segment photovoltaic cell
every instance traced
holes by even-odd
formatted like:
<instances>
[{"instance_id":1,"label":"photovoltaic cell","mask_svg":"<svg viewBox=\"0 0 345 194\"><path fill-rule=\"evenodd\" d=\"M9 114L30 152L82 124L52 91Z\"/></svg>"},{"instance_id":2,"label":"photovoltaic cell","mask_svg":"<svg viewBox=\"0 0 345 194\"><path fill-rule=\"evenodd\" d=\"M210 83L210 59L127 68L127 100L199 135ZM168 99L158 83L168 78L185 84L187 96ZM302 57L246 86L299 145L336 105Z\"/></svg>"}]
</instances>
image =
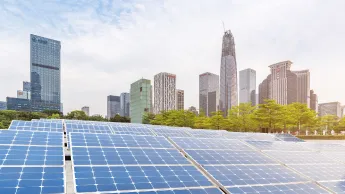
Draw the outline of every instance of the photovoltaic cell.
<instances>
[{"instance_id":1,"label":"photovoltaic cell","mask_svg":"<svg viewBox=\"0 0 345 194\"><path fill-rule=\"evenodd\" d=\"M120 134L137 135L154 135L150 129L143 127L139 127L123 126L115 126L113 125L111 126L115 134Z\"/></svg>"},{"instance_id":2,"label":"photovoltaic cell","mask_svg":"<svg viewBox=\"0 0 345 194\"><path fill-rule=\"evenodd\" d=\"M224 138L223 133L227 131L219 132L221 131L211 130L194 129L187 132L193 136L191 137L202 138Z\"/></svg>"},{"instance_id":3,"label":"photovoltaic cell","mask_svg":"<svg viewBox=\"0 0 345 194\"><path fill-rule=\"evenodd\" d=\"M276 137L283 141L287 141L298 142L304 142L304 140L298 138L290 134L275 134L275 138Z\"/></svg>"},{"instance_id":4,"label":"photovoltaic cell","mask_svg":"<svg viewBox=\"0 0 345 194\"><path fill-rule=\"evenodd\" d=\"M315 193L321 194L325 194L330 193L325 190L321 188L317 185L313 183L302 183L300 184L292 184L276 185L256 186L237 187L227 188L232 194L244 194L242 193L251 194L260 194L258 193L267 194L271 193L278 194L301 194L299 193L308 194L317 194Z\"/></svg>"},{"instance_id":5,"label":"photovoltaic cell","mask_svg":"<svg viewBox=\"0 0 345 194\"><path fill-rule=\"evenodd\" d=\"M244 150L252 150L251 148L241 142L237 140L221 139L201 138L171 138L180 148L185 149L225 149L237 151Z\"/></svg>"},{"instance_id":6,"label":"photovoltaic cell","mask_svg":"<svg viewBox=\"0 0 345 194\"><path fill-rule=\"evenodd\" d=\"M187 132L185 130L175 129L171 129L167 128L167 129L156 128L152 128L152 129L158 136L173 137L191 137L191 135Z\"/></svg>"},{"instance_id":7,"label":"photovoltaic cell","mask_svg":"<svg viewBox=\"0 0 345 194\"><path fill-rule=\"evenodd\" d=\"M13 144L14 145L27 145L48 146L55 146L62 147L63 145L63 135L62 133L52 132L45 132L23 131L19 131L1 130L0 133L0 144L9 145Z\"/></svg>"},{"instance_id":8,"label":"photovoltaic cell","mask_svg":"<svg viewBox=\"0 0 345 194\"><path fill-rule=\"evenodd\" d=\"M76 192L90 192L113 191L129 191L149 189L159 189L176 188L195 187L212 186L212 183L193 166L121 166L113 167L109 166L101 167L93 167L89 166L87 167L74 167L76 186Z\"/></svg>"},{"instance_id":9,"label":"photovoltaic cell","mask_svg":"<svg viewBox=\"0 0 345 194\"><path fill-rule=\"evenodd\" d=\"M92 133L110 134L112 134L113 133L109 126L105 125L101 125L83 124L73 124L70 123L66 124L66 131L67 133L74 132Z\"/></svg>"},{"instance_id":10,"label":"photovoltaic cell","mask_svg":"<svg viewBox=\"0 0 345 194\"><path fill-rule=\"evenodd\" d=\"M63 167L0 167L0 193L7 194L28 194L35 193L39 194L48 193L65 193L64 186L64 171Z\"/></svg>"},{"instance_id":11,"label":"photovoltaic cell","mask_svg":"<svg viewBox=\"0 0 345 194\"><path fill-rule=\"evenodd\" d=\"M248 140L247 143L255 147L260 150L270 150L289 151L311 151L310 149L306 148L299 144L297 144L293 142L274 141L256 141Z\"/></svg>"},{"instance_id":12,"label":"photovoltaic cell","mask_svg":"<svg viewBox=\"0 0 345 194\"><path fill-rule=\"evenodd\" d=\"M144 165L148 164L152 165L156 165L171 164L171 165L178 164L191 164L178 150L174 149L159 149L125 148L106 148L98 147L94 148L82 147L74 147L73 145L72 151L73 161L74 165L138 165L136 164Z\"/></svg>"},{"instance_id":13,"label":"photovoltaic cell","mask_svg":"<svg viewBox=\"0 0 345 194\"><path fill-rule=\"evenodd\" d=\"M204 166L208 173L210 174L224 186L240 186L245 185L266 184L289 183L307 181L295 173L280 165L230 165L228 166Z\"/></svg>"},{"instance_id":14,"label":"photovoltaic cell","mask_svg":"<svg viewBox=\"0 0 345 194\"><path fill-rule=\"evenodd\" d=\"M223 137L229 139L236 139L243 140L247 139L249 133L234 132L230 132L227 131L223 132L222 133Z\"/></svg>"},{"instance_id":15,"label":"photovoltaic cell","mask_svg":"<svg viewBox=\"0 0 345 194\"><path fill-rule=\"evenodd\" d=\"M37 131L56 132L63 132L63 125L62 123L52 122L43 122L39 120L40 121L21 121L13 120L9 128L9 130L28 131Z\"/></svg>"},{"instance_id":16,"label":"photovoltaic cell","mask_svg":"<svg viewBox=\"0 0 345 194\"><path fill-rule=\"evenodd\" d=\"M325 157L320 153L316 152L307 152L309 151L303 152L305 151L299 152L277 151L264 151L265 153L274 158L285 164L312 164L331 163L336 163L336 161L332 159Z\"/></svg>"},{"instance_id":17,"label":"photovoltaic cell","mask_svg":"<svg viewBox=\"0 0 345 194\"><path fill-rule=\"evenodd\" d=\"M345 145L339 144L330 143L310 142L305 142L301 143L297 143L300 145L315 151L320 151L337 152L344 152L345 154Z\"/></svg>"},{"instance_id":18,"label":"photovoltaic cell","mask_svg":"<svg viewBox=\"0 0 345 194\"><path fill-rule=\"evenodd\" d=\"M279 139L272 134L262 133L247 133L246 141L247 140L259 140L274 141L280 141L280 139Z\"/></svg>"},{"instance_id":19,"label":"photovoltaic cell","mask_svg":"<svg viewBox=\"0 0 345 194\"><path fill-rule=\"evenodd\" d=\"M202 189L187 189L171 190L155 191L151 191L133 192L128 193L126 192L122 194L224 194L219 189L215 188L204 188Z\"/></svg>"},{"instance_id":20,"label":"photovoltaic cell","mask_svg":"<svg viewBox=\"0 0 345 194\"><path fill-rule=\"evenodd\" d=\"M345 165L341 164L334 165L324 164L315 164L311 165L288 165L297 171L307 176L316 181L338 180L345 180Z\"/></svg>"},{"instance_id":21,"label":"photovoltaic cell","mask_svg":"<svg viewBox=\"0 0 345 194\"><path fill-rule=\"evenodd\" d=\"M334 192L338 194L345 194L345 181L331 181L327 182L318 182L322 185L326 187Z\"/></svg>"},{"instance_id":22,"label":"photovoltaic cell","mask_svg":"<svg viewBox=\"0 0 345 194\"><path fill-rule=\"evenodd\" d=\"M337 161L345 163L345 152L321 152L322 155L328 158L330 158L334 160L338 160Z\"/></svg>"},{"instance_id":23,"label":"photovoltaic cell","mask_svg":"<svg viewBox=\"0 0 345 194\"><path fill-rule=\"evenodd\" d=\"M217 164L276 164L278 163L272 160L260 153L255 151L241 151L221 150L185 150L190 156L200 164L204 165Z\"/></svg>"}]
</instances>

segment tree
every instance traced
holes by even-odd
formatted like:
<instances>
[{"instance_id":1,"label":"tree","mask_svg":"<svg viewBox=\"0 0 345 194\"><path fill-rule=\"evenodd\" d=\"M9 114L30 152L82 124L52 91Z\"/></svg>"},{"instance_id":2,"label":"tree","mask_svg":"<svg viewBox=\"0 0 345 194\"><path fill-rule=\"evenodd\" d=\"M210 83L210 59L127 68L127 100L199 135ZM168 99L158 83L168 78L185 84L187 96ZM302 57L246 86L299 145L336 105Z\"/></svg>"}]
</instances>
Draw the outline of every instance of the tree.
<instances>
[{"instance_id":1,"label":"tree","mask_svg":"<svg viewBox=\"0 0 345 194\"><path fill-rule=\"evenodd\" d=\"M90 116L89 115L88 120L93 121L109 121L102 116L100 115L91 115L93 116Z\"/></svg>"},{"instance_id":2,"label":"tree","mask_svg":"<svg viewBox=\"0 0 345 194\"><path fill-rule=\"evenodd\" d=\"M117 114L112 118L110 118L110 122L118 122L129 123L130 121L131 120L127 117L123 117L118 114Z\"/></svg>"},{"instance_id":3,"label":"tree","mask_svg":"<svg viewBox=\"0 0 345 194\"><path fill-rule=\"evenodd\" d=\"M87 120L88 117L86 116L88 115L84 114L86 113L80 110L73 110L75 111L71 111L70 114L69 112L65 118L67 119L82 120Z\"/></svg>"},{"instance_id":4,"label":"tree","mask_svg":"<svg viewBox=\"0 0 345 194\"><path fill-rule=\"evenodd\" d=\"M266 99L264 104L260 104L258 108L255 112L255 119L258 121L261 128L267 128L269 133L277 126L281 119L282 111L282 106L278 104L277 104L275 100L267 99Z\"/></svg>"},{"instance_id":5,"label":"tree","mask_svg":"<svg viewBox=\"0 0 345 194\"><path fill-rule=\"evenodd\" d=\"M142 122L144 124L150 124L151 121L155 119L155 115L154 114L149 112L145 112L143 115Z\"/></svg>"},{"instance_id":6,"label":"tree","mask_svg":"<svg viewBox=\"0 0 345 194\"><path fill-rule=\"evenodd\" d=\"M52 116L54 114L59 114L60 117L64 116L63 115L63 113L57 110L43 110L42 113L47 114L45 115Z\"/></svg>"},{"instance_id":7,"label":"tree","mask_svg":"<svg viewBox=\"0 0 345 194\"><path fill-rule=\"evenodd\" d=\"M281 128L286 132L288 128L292 127L293 125L292 114L293 114L292 112L288 106L282 106L281 111L280 118L277 126Z\"/></svg>"},{"instance_id":8,"label":"tree","mask_svg":"<svg viewBox=\"0 0 345 194\"><path fill-rule=\"evenodd\" d=\"M210 119L207 117L206 117L204 112L202 111L200 111L199 115L194 118L194 128L199 129L209 129L210 127Z\"/></svg>"},{"instance_id":9,"label":"tree","mask_svg":"<svg viewBox=\"0 0 345 194\"><path fill-rule=\"evenodd\" d=\"M51 119L60 119L60 114L55 113L53 114L47 118Z\"/></svg>"},{"instance_id":10,"label":"tree","mask_svg":"<svg viewBox=\"0 0 345 194\"><path fill-rule=\"evenodd\" d=\"M321 126L324 127L326 131L328 131L335 130L339 119L337 116L333 115L326 115L321 117Z\"/></svg>"},{"instance_id":11,"label":"tree","mask_svg":"<svg viewBox=\"0 0 345 194\"><path fill-rule=\"evenodd\" d=\"M343 131L345 131L345 117L344 117L341 119L340 120L336 128L337 133L338 132Z\"/></svg>"},{"instance_id":12,"label":"tree","mask_svg":"<svg viewBox=\"0 0 345 194\"><path fill-rule=\"evenodd\" d=\"M211 113L212 115L210 119L210 127L213 129L224 129L226 124L225 120L223 116L223 112L221 111L216 111L218 112L213 112Z\"/></svg>"},{"instance_id":13,"label":"tree","mask_svg":"<svg viewBox=\"0 0 345 194\"><path fill-rule=\"evenodd\" d=\"M251 105L251 103L240 103L239 106L236 106L229 110L228 120L231 127L232 128L237 130L238 131L244 131L244 132L256 130L258 126L256 121L254 119L254 112L256 109L256 107Z\"/></svg>"},{"instance_id":14,"label":"tree","mask_svg":"<svg viewBox=\"0 0 345 194\"><path fill-rule=\"evenodd\" d=\"M290 112L291 117L292 121L296 126L299 132L301 130L301 126L308 123L308 122L312 120L316 117L316 113L309 109L306 104L298 103L297 102L288 105L288 109Z\"/></svg>"}]
</instances>

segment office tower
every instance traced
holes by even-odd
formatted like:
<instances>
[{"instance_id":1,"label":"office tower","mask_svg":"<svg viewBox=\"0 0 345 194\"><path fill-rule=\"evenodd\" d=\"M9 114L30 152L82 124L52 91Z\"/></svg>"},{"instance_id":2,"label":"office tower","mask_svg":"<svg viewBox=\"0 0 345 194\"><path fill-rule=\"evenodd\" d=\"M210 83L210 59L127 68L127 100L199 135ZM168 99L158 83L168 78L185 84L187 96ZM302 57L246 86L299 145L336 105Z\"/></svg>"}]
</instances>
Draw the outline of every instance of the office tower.
<instances>
[{"instance_id":1,"label":"office tower","mask_svg":"<svg viewBox=\"0 0 345 194\"><path fill-rule=\"evenodd\" d=\"M130 91L130 111L131 123L142 123L142 121L144 113L151 113L152 111L152 88L151 81L146 79L141 79L131 84Z\"/></svg>"},{"instance_id":2,"label":"office tower","mask_svg":"<svg viewBox=\"0 0 345 194\"><path fill-rule=\"evenodd\" d=\"M80 109L88 116L90 116L90 114L89 110L90 110L88 106L85 106Z\"/></svg>"},{"instance_id":3,"label":"office tower","mask_svg":"<svg viewBox=\"0 0 345 194\"><path fill-rule=\"evenodd\" d=\"M123 116L129 117L130 116L129 114L130 110L129 112L130 102L130 94L128 93L121 93L120 96L120 106L121 110L120 115Z\"/></svg>"},{"instance_id":4,"label":"office tower","mask_svg":"<svg viewBox=\"0 0 345 194\"><path fill-rule=\"evenodd\" d=\"M196 107L192 106L190 107L189 107L188 111L190 111L194 113L196 115L198 115L198 111L197 111Z\"/></svg>"},{"instance_id":5,"label":"office tower","mask_svg":"<svg viewBox=\"0 0 345 194\"><path fill-rule=\"evenodd\" d=\"M23 91L30 92L31 90L31 83L26 81L23 81Z\"/></svg>"},{"instance_id":6,"label":"office tower","mask_svg":"<svg viewBox=\"0 0 345 194\"><path fill-rule=\"evenodd\" d=\"M61 45L59 41L54 40L46 38L31 34L30 37L30 64L31 92L31 110L34 111L53 110L57 110L61 111L61 60L60 56L61 54Z\"/></svg>"},{"instance_id":7,"label":"office tower","mask_svg":"<svg viewBox=\"0 0 345 194\"><path fill-rule=\"evenodd\" d=\"M248 68L239 72L239 89L240 87L239 96L239 102L242 103L251 103L253 107L254 106L256 105L256 71L252 69Z\"/></svg>"},{"instance_id":8,"label":"office tower","mask_svg":"<svg viewBox=\"0 0 345 194\"><path fill-rule=\"evenodd\" d=\"M110 119L114 117L115 115L120 114L121 110L120 105L120 96L116 96L111 95L107 96L107 113L108 119Z\"/></svg>"},{"instance_id":9,"label":"office tower","mask_svg":"<svg viewBox=\"0 0 345 194\"><path fill-rule=\"evenodd\" d=\"M307 104L308 107L310 107L310 74L309 70L303 70L299 71L291 71L297 75L297 102L304 103L302 104Z\"/></svg>"},{"instance_id":10,"label":"office tower","mask_svg":"<svg viewBox=\"0 0 345 194\"><path fill-rule=\"evenodd\" d=\"M0 110L7 110L7 103L3 101L0 101Z\"/></svg>"},{"instance_id":11,"label":"office tower","mask_svg":"<svg viewBox=\"0 0 345 194\"><path fill-rule=\"evenodd\" d=\"M176 92L176 109L179 110L184 110L184 90L177 89Z\"/></svg>"},{"instance_id":12,"label":"office tower","mask_svg":"<svg viewBox=\"0 0 345 194\"><path fill-rule=\"evenodd\" d=\"M219 103L220 109L226 117L228 114L228 110L232 107L238 105L238 97L237 74L237 65L236 60L235 45L234 38L230 30L224 33L222 45L221 65L220 72L220 101Z\"/></svg>"},{"instance_id":13,"label":"office tower","mask_svg":"<svg viewBox=\"0 0 345 194\"><path fill-rule=\"evenodd\" d=\"M259 87L258 102L260 104L264 104L266 99L271 99L271 75L268 75L267 78L262 81L262 83L260 83L258 89Z\"/></svg>"},{"instance_id":14,"label":"office tower","mask_svg":"<svg viewBox=\"0 0 345 194\"><path fill-rule=\"evenodd\" d=\"M169 73L163 72L154 76L154 114L158 114L162 111L175 110L176 108L176 76L177 75Z\"/></svg>"},{"instance_id":15,"label":"office tower","mask_svg":"<svg viewBox=\"0 0 345 194\"><path fill-rule=\"evenodd\" d=\"M327 103L320 103L318 107L319 115L320 116L330 115L334 115L338 117L338 118L342 118L343 116L343 106L341 106L340 102L331 102Z\"/></svg>"},{"instance_id":16,"label":"office tower","mask_svg":"<svg viewBox=\"0 0 345 194\"><path fill-rule=\"evenodd\" d=\"M24 99L30 99L30 92L28 91L17 90L17 98Z\"/></svg>"},{"instance_id":17,"label":"office tower","mask_svg":"<svg viewBox=\"0 0 345 194\"><path fill-rule=\"evenodd\" d=\"M310 109L314 110L317 114L318 112L318 98L317 94L315 94L313 90L310 90Z\"/></svg>"},{"instance_id":18,"label":"office tower","mask_svg":"<svg viewBox=\"0 0 345 194\"><path fill-rule=\"evenodd\" d=\"M14 98L8 97L6 98L7 106L7 110L25 111L31 111L31 103L29 99Z\"/></svg>"},{"instance_id":19,"label":"office tower","mask_svg":"<svg viewBox=\"0 0 345 194\"><path fill-rule=\"evenodd\" d=\"M219 76L215 74L208 72L204 73L199 75L199 110L204 112L206 116L211 116L211 113L219 110Z\"/></svg>"}]
</instances>

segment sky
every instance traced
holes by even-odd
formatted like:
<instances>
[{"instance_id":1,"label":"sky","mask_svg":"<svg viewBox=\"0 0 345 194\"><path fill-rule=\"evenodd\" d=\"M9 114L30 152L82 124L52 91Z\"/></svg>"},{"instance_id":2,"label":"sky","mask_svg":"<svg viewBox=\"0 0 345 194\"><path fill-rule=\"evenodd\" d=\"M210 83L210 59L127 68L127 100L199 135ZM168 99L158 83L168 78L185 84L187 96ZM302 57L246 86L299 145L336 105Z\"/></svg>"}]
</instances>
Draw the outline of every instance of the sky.
<instances>
[{"instance_id":1,"label":"sky","mask_svg":"<svg viewBox=\"0 0 345 194\"><path fill-rule=\"evenodd\" d=\"M16 91L22 89L22 81L30 81L29 34L34 34L61 41L61 68L62 100L65 113L89 105L91 114L106 115L107 95L118 95L122 92L129 92L130 84L141 78L153 80L154 75L160 72L174 73L177 77L177 88L185 90L185 108L198 105L199 74L211 72L219 75L220 67L222 37L224 32L223 21L226 30L231 29L235 39L238 70L251 68L257 71L257 86L269 73L268 65L287 60L293 61L292 70L310 69L311 75L311 88L319 95L319 103L334 101L345 103L345 91L342 86L345 82L345 64L344 60L345 48L345 1L341 0L213 0L102 0L57 0L53 1L35 0L26 1L20 0L0 0L0 101L5 101L7 96L16 97Z\"/></svg>"}]
</instances>

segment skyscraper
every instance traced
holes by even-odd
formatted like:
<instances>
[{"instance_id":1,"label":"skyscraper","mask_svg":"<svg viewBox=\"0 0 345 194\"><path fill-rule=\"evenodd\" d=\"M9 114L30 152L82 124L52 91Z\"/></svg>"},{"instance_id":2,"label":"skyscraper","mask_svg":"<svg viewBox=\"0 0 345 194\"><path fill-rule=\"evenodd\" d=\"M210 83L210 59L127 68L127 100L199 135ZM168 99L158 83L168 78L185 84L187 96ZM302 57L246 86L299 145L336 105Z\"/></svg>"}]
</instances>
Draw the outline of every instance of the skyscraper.
<instances>
[{"instance_id":1,"label":"skyscraper","mask_svg":"<svg viewBox=\"0 0 345 194\"><path fill-rule=\"evenodd\" d=\"M88 116L90 116L90 110L88 106L84 106L84 108L83 106L81 110Z\"/></svg>"},{"instance_id":2,"label":"skyscraper","mask_svg":"<svg viewBox=\"0 0 345 194\"><path fill-rule=\"evenodd\" d=\"M177 75L169 73L163 72L154 76L154 113L157 114L161 112L162 111L175 110L176 108L176 76Z\"/></svg>"},{"instance_id":3,"label":"skyscraper","mask_svg":"<svg viewBox=\"0 0 345 194\"><path fill-rule=\"evenodd\" d=\"M121 93L120 96L120 106L121 110L120 115L123 116L129 117L130 115L129 116L130 109L129 111L130 103L130 94L128 93Z\"/></svg>"},{"instance_id":4,"label":"skyscraper","mask_svg":"<svg viewBox=\"0 0 345 194\"><path fill-rule=\"evenodd\" d=\"M151 81L146 79L141 79L131 84L130 91L130 111L131 123L142 123L142 120L144 113L151 113L152 111L152 88Z\"/></svg>"},{"instance_id":5,"label":"skyscraper","mask_svg":"<svg viewBox=\"0 0 345 194\"><path fill-rule=\"evenodd\" d=\"M258 88L259 90L258 99L258 103L260 104L264 104L266 99L271 99L271 74L267 76L268 77L261 82L263 83L260 83Z\"/></svg>"},{"instance_id":6,"label":"skyscraper","mask_svg":"<svg viewBox=\"0 0 345 194\"><path fill-rule=\"evenodd\" d=\"M60 76L61 68L61 63L60 59L61 53L61 46L60 41L58 41L46 38L31 34L30 37L30 67L31 75L30 73L31 83L31 111L42 111L47 109L52 110L60 110L61 106L61 74Z\"/></svg>"},{"instance_id":7,"label":"skyscraper","mask_svg":"<svg viewBox=\"0 0 345 194\"><path fill-rule=\"evenodd\" d=\"M118 96L109 95L107 98L107 113L108 119L113 118L115 115L120 114L121 110L120 105L120 97Z\"/></svg>"},{"instance_id":8,"label":"skyscraper","mask_svg":"<svg viewBox=\"0 0 345 194\"><path fill-rule=\"evenodd\" d=\"M331 102L327 103L320 103L318 108L319 112L319 116L332 115L334 115L338 117L338 118L342 118L343 116L343 110L344 108L345 107L341 106L340 102Z\"/></svg>"},{"instance_id":9,"label":"skyscraper","mask_svg":"<svg viewBox=\"0 0 345 194\"><path fill-rule=\"evenodd\" d=\"M307 104L308 107L310 107L310 74L309 70L303 70L299 71L291 71L297 75L297 102Z\"/></svg>"},{"instance_id":10,"label":"skyscraper","mask_svg":"<svg viewBox=\"0 0 345 194\"><path fill-rule=\"evenodd\" d=\"M26 81L23 81L23 91L25 91L30 92L31 90L31 83Z\"/></svg>"},{"instance_id":11,"label":"skyscraper","mask_svg":"<svg viewBox=\"0 0 345 194\"><path fill-rule=\"evenodd\" d=\"M315 94L313 90L310 90L310 109L314 110L317 114L318 112L318 98L317 94Z\"/></svg>"},{"instance_id":12,"label":"skyscraper","mask_svg":"<svg viewBox=\"0 0 345 194\"><path fill-rule=\"evenodd\" d=\"M176 109L179 110L184 110L184 90L177 89L176 92Z\"/></svg>"},{"instance_id":13,"label":"skyscraper","mask_svg":"<svg viewBox=\"0 0 345 194\"><path fill-rule=\"evenodd\" d=\"M199 110L204 112L206 116L211 116L211 113L216 111L219 110L219 76L215 74L208 72L204 73L199 75Z\"/></svg>"},{"instance_id":14,"label":"skyscraper","mask_svg":"<svg viewBox=\"0 0 345 194\"><path fill-rule=\"evenodd\" d=\"M219 101L220 110L223 111L224 115L228 115L228 110L232 107L238 105L238 97L237 74L237 65L236 60L235 45L234 38L230 30L224 33L222 47L221 63L220 74L220 103Z\"/></svg>"},{"instance_id":15,"label":"skyscraper","mask_svg":"<svg viewBox=\"0 0 345 194\"><path fill-rule=\"evenodd\" d=\"M242 103L251 103L253 107L254 106L256 105L256 71L252 69L248 68L239 72L239 85L240 89L239 94L239 102Z\"/></svg>"},{"instance_id":16,"label":"skyscraper","mask_svg":"<svg viewBox=\"0 0 345 194\"><path fill-rule=\"evenodd\" d=\"M7 108L7 103L2 101L0 101L0 110L6 110Z\"/></svg>"}]
</instances>

